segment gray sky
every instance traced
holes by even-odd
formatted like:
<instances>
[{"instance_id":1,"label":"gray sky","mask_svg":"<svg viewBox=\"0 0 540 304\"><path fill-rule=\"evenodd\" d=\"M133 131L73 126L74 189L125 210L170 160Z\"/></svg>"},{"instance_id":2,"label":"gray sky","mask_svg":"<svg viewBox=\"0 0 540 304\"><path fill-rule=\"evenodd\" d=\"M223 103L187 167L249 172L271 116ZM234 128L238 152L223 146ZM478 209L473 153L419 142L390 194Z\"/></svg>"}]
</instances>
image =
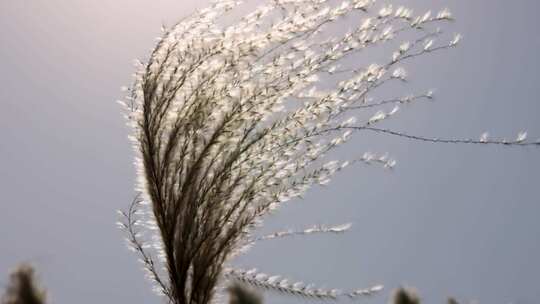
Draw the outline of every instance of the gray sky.
<instances>
[{"instance_id":1,"label":"gray sky","mask_svg":"<svg viewBox=\"0 0 540 304\"><path fill-rule=\"evenodd\" d=\"M156 1L128 0L103 1L75 0L24 1L0 0L0 171L0 250L0 285L5 285L8 270L22 260L35 263L54 303L159 303L143 276L135 256L125 248L122 233L115 227L116 210L126 208L133 196L134 173L131 150L120 108L114 101L122 97L119 87L130 84L134 58L143 58L153 45L162 23L170 24L203 2L163 0ZM386 292L366 303L385 303L389 289L402 285L417 286L427 303L442 303L448 295L484 303L537 303L540 296L540 202L539 198L540 149L436 145L360 133L340 154L354 156L367 151L388 152L399 161L393 173L376 167L356 166L337 177L328 187L315 189L301 201L293 202L267 221L264 231L354 221L352 232L337 237L327 236L264 242L238 261L238 265L331 287L355 288L383 282L388 288ZM410 70L412 88L437 88L437 102L408 107L385 126L422 135L476 137L484 131L512 139L520 130L528 130L532 139L540 138L540 105L538 98L540 2L533 0L506 1L502 0L413 0L393 2L409 5L421 11L449 7L458 20L448 28L466 37L459 48L417 61ZM296 302L268 293L268 303Z\"/></svg>"}]
</instances>

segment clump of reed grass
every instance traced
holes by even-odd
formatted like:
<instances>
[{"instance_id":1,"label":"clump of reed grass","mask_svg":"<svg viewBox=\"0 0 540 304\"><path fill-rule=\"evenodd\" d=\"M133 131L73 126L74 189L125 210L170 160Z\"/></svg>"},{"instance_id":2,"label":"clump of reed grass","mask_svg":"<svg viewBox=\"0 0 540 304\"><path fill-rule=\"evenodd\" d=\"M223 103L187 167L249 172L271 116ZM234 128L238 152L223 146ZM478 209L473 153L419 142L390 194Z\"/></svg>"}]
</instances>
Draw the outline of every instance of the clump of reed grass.
<instances>
[{"instance_id":1,"label":"clump of reed grass","mask_svg":"<svg viewBox=\"0 0 540 304\"><path fill-rule=\"evenodd\" d=\"M421 303L420 298L415 290L414 290L410 288L402 288L404 287L394 290L392 297L391 304L419 304Z\"/></svg>"},{"instance_id":2,"label":"clump of reed grass","mask_svg":"<svg viewBox=\"0 0 540 304\"><path fill-rule=\"evenodd\" d=\"M6 291L0 301L3 304L45 304L46 294L44 290L40 288L35 277L35 273L33 267L27 264L23 264L19 266L11 273Z\"/></svg>"},{"instance_id":3,"label":"clump of reed grass","mask_svg":"<svg viewBox=\"0 0 540 304\"><path fill-rule=\"evenodd\" d=\"M420 297L415 289L411 288L400 287L394 290L391 298L389 304L421 304L422 302ZM447 299L447 304L460 304L455 298L451 297Z\"/></svg>"},{"instance_id":4,"label":"clump of reed grass","mask_svg":"<svg viewBox=\"0 0 540 304\"><path fill-rule=\"evenodd\" d=\"M239 284L233 284L227 288L229 295L229 304L262 304L262 296L255 291L246 287L246 286Z\"/></svg>"}]
</instances>

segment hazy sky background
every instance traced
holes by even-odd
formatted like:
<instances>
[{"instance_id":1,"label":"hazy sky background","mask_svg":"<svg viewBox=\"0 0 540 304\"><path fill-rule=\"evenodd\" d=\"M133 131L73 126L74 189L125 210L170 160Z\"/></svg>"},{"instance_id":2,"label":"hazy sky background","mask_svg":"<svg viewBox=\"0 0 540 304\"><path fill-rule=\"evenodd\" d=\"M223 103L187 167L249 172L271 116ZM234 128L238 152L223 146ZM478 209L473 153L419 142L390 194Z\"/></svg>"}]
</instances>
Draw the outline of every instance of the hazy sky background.
<instances>
[{"instance_id":1,"label":"hazy sky background","mask_svg":"<svg viewBox=\"0 0 540 304\"><path fill-rule=\"evenodd\" d=\"M78 0L1 0L0 5L0 286L5 286L8 271L19 262L28 261L36 265L53 303L161 303L144 278L135 256L125 248L122 232L115 227L117 209L125 209L134 195L133 158L120 108L114 101L122 97L119 87L130 84L134 58L144 58L153 46L162 23L171 24L206 1ZM539 197L540 149L473 146L436 145L371 134L359 134L340 154L353 157L367 151L388 152L399 161L393 172L367 166L356 166L337 177L328 187L315 189L302 200L292 203L268 220L264 232L284 228L301 228L310 224L355 223L350 233L338 236L316 236L263 243L239 261L238 265L331 287L355 288L383 282L388 290L365 303L386 303L389 290L403 284L418 287L426 303L442 303L448 295L484 303L537 303L540 298L540 201ZM540 1L474 0L468 1L412 0L392 2L407 4L420 11L449 7L458 20L447 29L464 34L464 42L459 48L415 62L410 71L413 80L410 88L437 88L437 102L408 107L384 126L422 135L446 137L477 137L484 131L511 138L525 128L533 139L540 137L539 103ZM268 293L268 303L296 302Z\"/></svg>"}]
</instances>

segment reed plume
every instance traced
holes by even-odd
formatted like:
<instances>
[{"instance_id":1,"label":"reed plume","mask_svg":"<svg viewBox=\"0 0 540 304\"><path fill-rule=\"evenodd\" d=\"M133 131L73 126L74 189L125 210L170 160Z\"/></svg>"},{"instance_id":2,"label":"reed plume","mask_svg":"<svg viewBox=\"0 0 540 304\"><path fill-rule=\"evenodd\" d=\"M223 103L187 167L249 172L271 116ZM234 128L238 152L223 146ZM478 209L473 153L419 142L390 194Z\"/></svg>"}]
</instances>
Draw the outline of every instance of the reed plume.
<instances>
[{"instance_id":1,"label":"reed plume","mask_svg":"<svg viewBox=\"0 0 540 304\"><path fill-rule=\"evenodd\" d=\"M414 15L411 9L386 4L378 7L373 0L344 1L336 3L324 0L281 0L264 2L248 14L239 17L240 1L215 1L211 7L197 11L165 31L145 64L139 61L134 84L130 87L124 104L137 158L139 196L128 211L121 213L125 220L120 224L128 233L130 246L139 253L150 278L156 283L156 289L173 304L207 304L231 282L240 282L285 293L321 299L354 298L372 294L382 289L381 285L349 291L319 288L252 270L233 269L231 260L259 241L312 232L330 233L347 230L349 225L334 229L318 227L314 230L280 232L268 237L255 237L251 235L266 216L288 201L299 198L314 185L326 185L336 173L355 163L376 164L392 169L396 162L385 154L366 152L351 160L328 160L329 153L348 141L353 133L372 132L437 143L532 145L539 146L540 142L527 142L525 132L512 141L493 140L485 136L478 139L442 139L419 136L381 127L382 122L398 114L399 105L434 99L432 91L379 100L374 97L390 83L407 81L408 75L403 64L419 57L451 48L459 43L461 35L446 36L439 27L454 19L448 10ZM354 66L340 66L344 60L357 58L368 50L386 47L396 48L383 62ZM328 27L343 21L348 15L358 21L352 30L336 35L327 35Z\"/></svg>"}]
</instances>

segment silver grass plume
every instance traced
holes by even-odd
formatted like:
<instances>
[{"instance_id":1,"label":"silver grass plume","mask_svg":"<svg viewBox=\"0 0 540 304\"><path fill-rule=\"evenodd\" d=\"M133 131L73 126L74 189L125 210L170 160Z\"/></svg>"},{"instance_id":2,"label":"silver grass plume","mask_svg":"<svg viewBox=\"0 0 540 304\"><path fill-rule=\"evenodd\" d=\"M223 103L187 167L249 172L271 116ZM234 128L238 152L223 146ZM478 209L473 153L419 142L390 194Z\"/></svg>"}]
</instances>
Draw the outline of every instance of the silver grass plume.
<instances>
[{"instance_id":1,"label":"silver grass plume","mask_svg":"<svg viewBox=\"0 0 540 304\"><path fill-rule=\"evenodd\" d=\"M150 279L156 283L156 289L175 304L205 304L211 302L234 272L228 270L231 259L253 244L252 233L264 217L288 201L302 196L312 185L327 185L333 175L354 163L378 164L386 168L393 168L396 162L386 155L367 152L350 161L328 160L326 156L356 133L366 131L430 142L483 144L540 145L538 141L529 143L524 132L515 141L493 140L483 136L479 139L440 139L413 135L380 127L383 122L397 114L399 105L434 99L432 91L375 101L373 96L389 83L406 81L408 76L402 64L422 56L455 47L461 39L460 35L448 37L438 28L453 18L447 9L434 14L430 12L416 16L408 8L389 5L377 6L374 0L355 0L336 3L324 0L282 0L266 1L248 14L237 17L242 1L222 0L192 14L165 31L146 63L138 62L134 81L123 104L129 124L133 131L131 136L137 156L138 186L141 196L136 199L120 224L128 233L130 247L138 253ZM341 68L340 61L362 55L364 50L385 46L392 47L397 42L396 50L383 62ZM331 24L338 24L349 15L359 21L352 30L330 38L324 32ZM265 288L273 286L271 282L237 276L235 280ZM379 287L362 292L345 293L353 296L374 293ZM342 294L331 290L316 293L332 296ZM288 285L282 288L286 293L297 289ZM323 82L331 85L330 89L320 89ZM356 118L367 111L368 118Z\"/></svg>"},{"instance_id":2,"label":"silver grass plume","mask_svg":"<svg viewBox=\"0 0 540 304\"><path fill-rule=\"evenodd\" d=\"M45 304L45 291L40 288L36 282L34 270L30 265L22 264L15 269L11 274L7 288L3 296L0 301L1 304Z\"/></svg>"}]
</instances>

